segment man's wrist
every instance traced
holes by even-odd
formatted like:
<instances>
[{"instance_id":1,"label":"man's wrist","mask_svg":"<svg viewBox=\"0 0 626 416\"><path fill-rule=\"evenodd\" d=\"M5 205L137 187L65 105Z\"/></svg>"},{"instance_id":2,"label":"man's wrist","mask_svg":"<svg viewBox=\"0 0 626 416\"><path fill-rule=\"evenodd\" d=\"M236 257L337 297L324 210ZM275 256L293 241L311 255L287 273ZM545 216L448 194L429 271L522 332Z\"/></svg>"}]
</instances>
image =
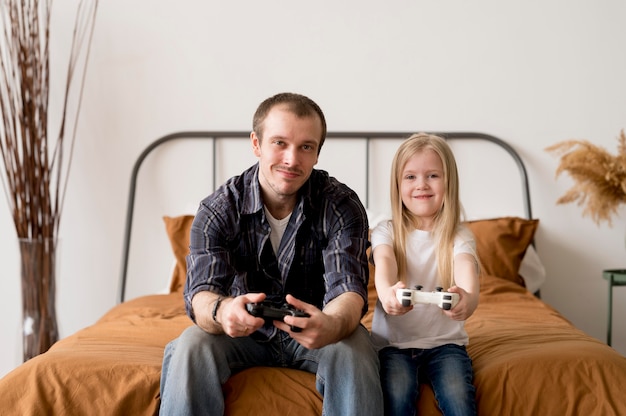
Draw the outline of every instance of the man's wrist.
<instances>
[{"instance_id":1,"label":"man's wrist","mask_svg":"<svg viewBox=\"0 0 626 416\"><path fill-rule=\"evenodd\" d=\"M215 323L219 325L221 325L219 321L217 319L217 315L218 309L220 306L224 298L222 296L218 296L218 297L214 303L214 305L212 311L212 318Z\"/></svg>"}]
</instances>

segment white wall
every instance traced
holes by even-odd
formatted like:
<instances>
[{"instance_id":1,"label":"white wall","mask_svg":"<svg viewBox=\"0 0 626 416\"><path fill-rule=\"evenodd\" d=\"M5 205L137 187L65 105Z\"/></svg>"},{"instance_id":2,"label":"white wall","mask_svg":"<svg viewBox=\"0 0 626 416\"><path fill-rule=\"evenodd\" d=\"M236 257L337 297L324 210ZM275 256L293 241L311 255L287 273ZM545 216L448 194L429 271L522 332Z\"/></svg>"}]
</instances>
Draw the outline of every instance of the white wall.
<instances>
[{"instance_id":1,"label":"white wall","mask_svg":"<svg viewBox=\"0 0 626 416\"><path fill-rule=\"evenodd\" d=\"M529 169L533 213L542 223L535 242L550 275L542 290L543 298L585 332L605 340L607 285L600 275L604 268L626 267L626 211L609 226L596 226L576 205L556 206L555 201L571 184L567 176L555 181L556 158L543 151L547 145L569 138L586 138L615 152L618 132L626 126L626 32L624 26L626 3L615 0L593 2L583 1L503 2L492 0L432 2L418 1L319 1L315 2L265 1L229 2L181 0L174 2L164 0L138 1L106 0L100 4L73 165L60 233L62 240L61 272L58 283L58 315L62 337L92 323L115 304L129 175L135 158L146 145L161 135L181 130L249 130L253 111L261 100L279 91L296 91L310 96L323 107L331 130L424 130L481 131L506 139L521 153ZM0 206L0 262L4 268L0 286L0 376L21 362L19 266L13 226L6 204ZM61 55L67 52L75 1L57 0L54 4L52 54L58 56L53 64L53 83L63 79ZM626 327L616 318L613 345L626 354ZM616 289L615 316L626 314L626 292ZM184 159L179 161L181 170L190 168Z\"/></svg>"}]
</instances>

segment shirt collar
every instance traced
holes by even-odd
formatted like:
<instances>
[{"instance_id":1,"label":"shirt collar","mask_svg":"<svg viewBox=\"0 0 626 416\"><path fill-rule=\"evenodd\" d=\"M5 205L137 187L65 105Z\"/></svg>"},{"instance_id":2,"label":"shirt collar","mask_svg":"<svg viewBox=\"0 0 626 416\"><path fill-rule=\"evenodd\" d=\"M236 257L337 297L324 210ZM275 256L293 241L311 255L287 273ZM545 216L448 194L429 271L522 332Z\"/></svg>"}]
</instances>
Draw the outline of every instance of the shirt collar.
<instances>
[{"instance_id":1,"label":"shirt collar","mask_svg":"<svg viewBox=\"0 0 626 416\"><path fill-rule=\"evenodd\" d=\"M259 164L258 162L253 166L244 174L246 186L249 188L249 192L246 192L244 196L244 203L242 209L242 214L253 214L263 210L263 205L259 180ZM313 170L310 177L298 192L298 200L296 204L296 209L300 207L305 210L311 207L312 200L311 195L311 179L317 172Z\"/></svg>"}]
</instances>

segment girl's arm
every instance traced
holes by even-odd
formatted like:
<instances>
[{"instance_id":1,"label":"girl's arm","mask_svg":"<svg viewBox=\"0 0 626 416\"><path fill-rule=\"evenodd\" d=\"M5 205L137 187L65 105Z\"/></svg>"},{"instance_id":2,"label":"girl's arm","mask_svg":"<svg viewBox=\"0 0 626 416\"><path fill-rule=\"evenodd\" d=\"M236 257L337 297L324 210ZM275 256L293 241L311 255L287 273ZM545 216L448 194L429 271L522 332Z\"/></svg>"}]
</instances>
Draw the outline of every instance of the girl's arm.
<instances>
[{"instance_id":1,"label":"girl's arm","mask_svg":"<svg viewBox=\"0 0 626 416\"><path fill-rule=\"evenodd\" d=\"M401 288L405 288L407 286L398 280L398 272L396 259L392 247L388 245L382 244L376 247L373 251L373 257L375 265L375 283L378 296L383 308L388 315L402 315L411 310L414 306L403 307L396 297L396 291Z\"/></svg>"},{"instance_id":2,"label":"girl's arm","mask_svg":"<svg viewBox=\"0 0 626 416\"><path fill-rule=\"evenodd\" d=\"M456 254L454 261L454 276L455 286L451 287L448 291L457 293L461 296L459 302L451 311L444 311L451 319L460 320L467 320L473 313L478 305L480 287L478 266L475 259L471 254L466 253Z\"/></svg>"}]
</instances>

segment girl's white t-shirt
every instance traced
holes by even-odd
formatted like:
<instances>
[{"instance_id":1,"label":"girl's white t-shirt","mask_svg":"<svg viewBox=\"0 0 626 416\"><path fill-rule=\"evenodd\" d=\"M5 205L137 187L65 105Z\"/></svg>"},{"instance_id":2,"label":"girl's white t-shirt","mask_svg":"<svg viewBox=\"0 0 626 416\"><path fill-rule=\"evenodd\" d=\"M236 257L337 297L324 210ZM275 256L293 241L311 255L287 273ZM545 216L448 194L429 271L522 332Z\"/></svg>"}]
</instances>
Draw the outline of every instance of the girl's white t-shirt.
<instances>
[{"instance_id":1,"label":"girl's white t-shirt","mask_svg":"<svg viewBox=\"0 0 626 416\"><path fill-rule=\"evenodd\" d=\"M464 328L464 321L458 321L448 318L437 305L429 304L415 304L413 310L402 316L392 316L386 314L379 300L377 300L372 323L372 338L375 346L380 349L386 346L393 346L399 348L412 348L429 349L447 344L468 345L468 336ZM417 285L422 285L422 291L435 291L439 283L434 239L429 231L415 230L409 234L407 244L407 288L413 288ZM463 253L468 253L476 257L476 245L472 232L466 227L461 224L454 241L454 256ZM385 221L378 224L371 233L372 252L380 245L392 245L393 237L391 221Z\"/></svg>"}]
</instances>

